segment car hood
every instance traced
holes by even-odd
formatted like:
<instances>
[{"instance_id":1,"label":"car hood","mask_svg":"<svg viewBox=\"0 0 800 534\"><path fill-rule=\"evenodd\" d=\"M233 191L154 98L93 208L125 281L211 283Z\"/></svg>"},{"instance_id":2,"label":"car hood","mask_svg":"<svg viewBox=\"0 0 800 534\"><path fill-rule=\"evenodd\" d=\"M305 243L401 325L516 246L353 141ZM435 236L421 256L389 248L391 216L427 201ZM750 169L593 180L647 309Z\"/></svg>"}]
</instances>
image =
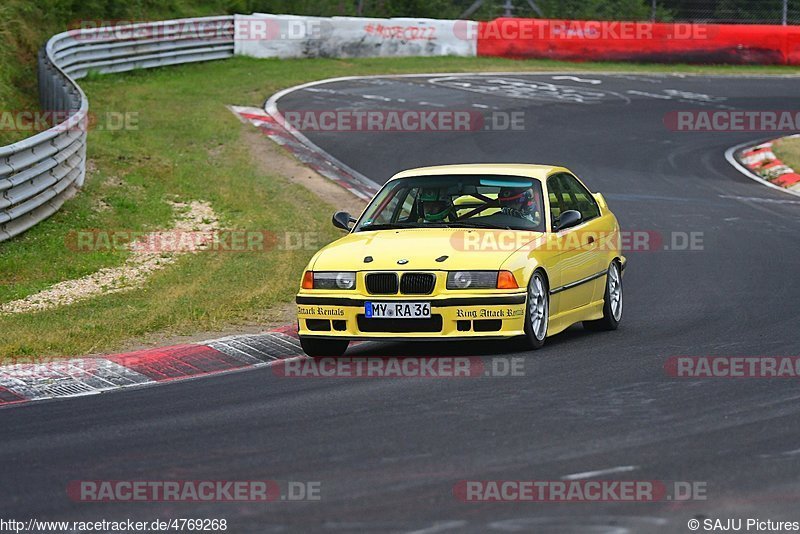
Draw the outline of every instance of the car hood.
<instances>
[{"instance_id":1,"label":"car hood","mask_svg":"<svg viewBox=\"0 0 800 534\"><path fill-rule=\"evenodd\" d=\"M373 231L353 233L328 245L319 251L312 262L312 269L317 271L388 270L415 270L419 269L432 270L498 270L507 258L520 248L543 235L536 232L518 232L505 230L473 229L415 229ZM448 256L444 261L435 261L443 256ZM364 261L367 256L373 259L369 262Z\"/></svg>"}]
</instances>

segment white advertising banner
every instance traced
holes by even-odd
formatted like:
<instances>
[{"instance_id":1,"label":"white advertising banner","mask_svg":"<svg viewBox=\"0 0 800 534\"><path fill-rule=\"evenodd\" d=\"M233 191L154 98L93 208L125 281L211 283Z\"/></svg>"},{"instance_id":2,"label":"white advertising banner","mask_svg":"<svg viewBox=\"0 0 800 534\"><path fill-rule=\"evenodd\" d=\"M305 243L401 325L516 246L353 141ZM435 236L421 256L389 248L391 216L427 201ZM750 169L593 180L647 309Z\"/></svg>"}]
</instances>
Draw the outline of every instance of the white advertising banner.
<instances>
[{"instance_id":1,"label":"white advertising banner","mask_svg":"<svg viewBox=\"0 0 800 534\"><path fill-rule=\"evenodd\" d=\"M235 15L235 54L261 58L342 57L448 56L475 56L477 44L477 23L473 21L398 18L388 19L337 17L333 18L262 14L257 13L252 15Z\"/></svg>"}]
</instances>

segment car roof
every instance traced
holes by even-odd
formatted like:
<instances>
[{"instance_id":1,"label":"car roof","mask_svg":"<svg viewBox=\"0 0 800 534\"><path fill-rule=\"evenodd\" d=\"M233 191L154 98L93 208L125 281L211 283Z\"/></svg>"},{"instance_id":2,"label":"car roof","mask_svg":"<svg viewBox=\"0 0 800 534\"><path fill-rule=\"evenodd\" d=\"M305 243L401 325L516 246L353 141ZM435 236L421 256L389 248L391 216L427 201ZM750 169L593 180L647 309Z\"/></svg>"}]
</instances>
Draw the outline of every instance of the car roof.
<instances>
[{"instance_id":1,"label":"car roof","mask_svg":"<svg viewBox=\"0 0 800 534\"><path fill-rule=\"evenodd\" d=\"M555 172L572 172L564 167L550 165L497 163L487 164L462 164L434 166L415 168L403 171L394 175L391 180L403 178L422 176L444 176L448 175L461 176L471 174L482 174L512 176L518 176L536 179L542 181Z\"/></svg>"}]
</instances>

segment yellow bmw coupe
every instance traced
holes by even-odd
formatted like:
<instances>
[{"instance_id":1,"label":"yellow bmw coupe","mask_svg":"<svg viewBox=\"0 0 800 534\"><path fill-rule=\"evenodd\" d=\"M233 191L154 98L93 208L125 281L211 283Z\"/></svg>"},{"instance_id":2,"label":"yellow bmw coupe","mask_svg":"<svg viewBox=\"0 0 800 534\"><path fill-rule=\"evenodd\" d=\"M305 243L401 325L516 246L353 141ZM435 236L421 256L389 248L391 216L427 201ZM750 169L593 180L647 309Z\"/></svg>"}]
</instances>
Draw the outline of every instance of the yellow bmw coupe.
<instances>
[{"instance_id":1,"label":"yellow bmw coupe","mask_svg":"<svg viewBox=\"0 0 800 534\"><path fill-rule=\"evenodd\" d=\"M515 164L470 164L417 168L396 174L383 186L357 220L344 211L333 215L333 224L349 234L316 252L302 276L301 288L296 298L299 336L303 350L312 357L342 356L351 340L445 340L519 337L531 348L541 348L546 338L580 321L590 329L616 330L622 317L622 274L627 262L620 249L619 224L600 193L591 193L570 170L558 166Z\"/></svg>"}]
</instances>

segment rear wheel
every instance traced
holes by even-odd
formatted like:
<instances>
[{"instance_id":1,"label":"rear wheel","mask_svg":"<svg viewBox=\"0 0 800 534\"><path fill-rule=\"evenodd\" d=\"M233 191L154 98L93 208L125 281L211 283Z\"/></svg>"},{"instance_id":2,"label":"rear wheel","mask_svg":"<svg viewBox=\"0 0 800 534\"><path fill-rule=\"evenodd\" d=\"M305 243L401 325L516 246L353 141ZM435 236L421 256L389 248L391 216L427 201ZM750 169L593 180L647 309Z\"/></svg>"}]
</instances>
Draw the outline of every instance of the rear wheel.
<instances>
[{"instance_id":1,"label":"rear wheel","mask_svg":"<svg viewBox=\"0 0 800 534\"><path fill-rule=\"evenodd\" d=\"M613 261L608 269L604 298L603 317L599 320L583 322L584 327L590 330L617 330L622 317L623 303L623 293L621 273L618 262Z\"/></svg>"},{"instance_id":2,"label":"rear wheel","mask_svg":"<svg viewBox=\"0 0 800 534\"><path fill-rule=\"evenodd\" d=\"M543 346L546 338L549 321L549 297L547 283L543 274L541 271L535 271L531 277L528 288L525 327L526 339L528 347L534 349L538 349Z\"/></svg>"},{"instance_id":3,"label":"rear wheel","mask_svg":"<svg viewBox=\"0 0 800 534\"><path fill-rule=\"evenodd\" d=\"M339 357L344 354L348 347L349 341L345 339L331 338L312 338L300 336L300 343L303 350L308 356L317 358L326 357Z\"/></svg>"}]
</instances>

